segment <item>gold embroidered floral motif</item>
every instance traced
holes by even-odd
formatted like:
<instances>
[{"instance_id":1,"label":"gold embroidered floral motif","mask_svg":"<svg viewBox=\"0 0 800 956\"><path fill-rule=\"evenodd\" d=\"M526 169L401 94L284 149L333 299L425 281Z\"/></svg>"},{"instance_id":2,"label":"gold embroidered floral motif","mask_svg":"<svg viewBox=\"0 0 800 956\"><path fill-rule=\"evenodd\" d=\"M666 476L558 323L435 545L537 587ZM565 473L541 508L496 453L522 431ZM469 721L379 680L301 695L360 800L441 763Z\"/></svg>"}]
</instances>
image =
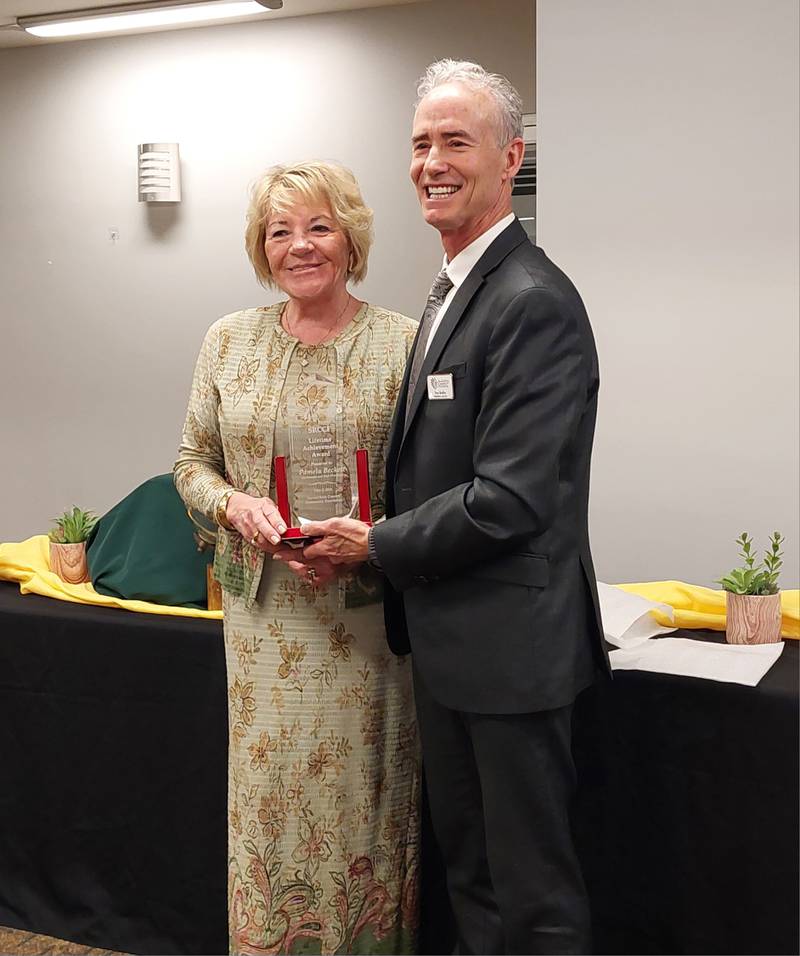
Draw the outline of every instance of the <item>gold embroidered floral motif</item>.
<instances>
[{"instance_id":1,"label":"gold embroidered floral motif","mask_svg":"<svg viewBox=\"0 0 800 956\"><path fill-rule=\"evenodd\" d=\"M255 386L255 377L260 365L260 359L248 360L244 355L240 360L236 377L229 383L226 389L226 393L232 397L234 406L236 406L244 395L252 391Z\"/></svg>"},{"instance_id":2,"label":"gold embroidered floral motif","mask_svg":"<svg viewBox=\"0 0 800 956\"><path fill-rule=\"evenodd\" d=\"M248 750L251 756L250 766L252 770L261 771L266 770L270 764L270 754L276 752L278 748L278 742L271 739L268 732L264 731L260 735L258 742L254 742L249 745Z\"/></svg>"},{"instance_id":3,"label":"gold embroidered floral motif","mask_svg":"<svg viewBox=\"0 0 800 956\"><path fill-rule=\"evenodd\" d=\"M255 425L251 422L247 430L246 434L241 437L240 442L245 453L254 458L264 458L266 454L266 445L264 441L263 436L256 433Z\"/></svg>"},{"instance_id":4,"label":"gold embroidered floral motif","mask_svg":"<svg viewBox=\"0 0 800 956\"><path fill-rule=\"evenodd\" d=\"M283 679L292 678L296 680L299 676L299 672L298 665L302 662L306 655L306 645L293 640L289 643L283 641L279 641L280 654L282 661L278 668L278 676Z\"/></svg>"},{"instance_id":5,"label":"gold embroidered floral motif","mask_svg":"<svg viewBox=\"0 0 800 956\"><path fill-rule=\"evenodd\" d=\"M272 789L267 795L261 798L260 805L257 816L264 835L267 839L274 840L278 839L287 825L288 816L287 808L278 791Z\"/></svg>"},{"instance_id":6,"label":"gold embroidered floral motif","mask_svg":"<svg viewBox=\"0 0 800 956\"><path fill-rule=\"evenodd\" d=\"M341 658L346 661L349 661L351 657L350 645L354 639L353 635L349 633L345 633L345 627L343 623L338 623L329 631L330 651L332 658Z\"/></svg>"},{"instance_id":7,"label":"gold embroidered floral motif","mask_svg":"<svg viewBox=\"0 0 800 956\"><path fill-rule=\"evenodd\" d=\"M297 404L306 421L311 424L318 422L321 411L330 405L330 400L327 395L326 387L313 384L308 387L306 392L297 398Z\"/></svg>"},{"instance_id":8,"label":"gold embroidered floral motif","mask_svg":"<svg viewBox=\"0 0 800 956\"><path fill-rule=\"evenodd\" d=\"M319 862L330 859L332 852L331 841L335 838L333 833L327 826L324 820L317 821L312 823L306 819L301 819L299 823L300 841L292 854L292 858L299 863L308 863L313 871L317 869Z\"/></svg>"},{"instance_id":9,"label":"gold embroidered floral motif","mask_svg":"<svg viewBox=\"0 0 800 956\"><path fill-rule=\"evenodd\" d=\"M394 408L397 400L402 382L403 373L398 370L393 370L384 382L384 392L386 401L390 408Z\"/></svg>"},{"instance_id":10,"label":"gold embroidered floral motif","mask_svg":"<svg viewBox=\"0 0 800 956\"><path fill-rule=\"evenodd\" d=\"M231 643L237 654L239 665L245 675L247 675L262 644L262 638L255 636L247 637L238 632L233 632L231 639Z\"/></svg>"},{"instance_id":11,"label":"gold embroidered floral motif","mask_svg":"<svg viewBox=\"0 0 800 956\"><path fill-rule=\"evenodd\" d=\"M227 330L222 330L219 337L217 354L216 373L219 374L223 371L229 352L230 344L230 332Z\"/></svg>"},{"instance_id":12,"label":"gold embroidered floral motif","mask_svg":"<svg viewBox=\"0 0 800 956\"><path fill-rule=\"evenodd\" d=\"M237 675L230 690L229 695L236 718L246 726L252 726L254 718L254 713L256 709L256 702L253 694L254 684L251 680L243 685Z\"/></svg>"}]
</instances>

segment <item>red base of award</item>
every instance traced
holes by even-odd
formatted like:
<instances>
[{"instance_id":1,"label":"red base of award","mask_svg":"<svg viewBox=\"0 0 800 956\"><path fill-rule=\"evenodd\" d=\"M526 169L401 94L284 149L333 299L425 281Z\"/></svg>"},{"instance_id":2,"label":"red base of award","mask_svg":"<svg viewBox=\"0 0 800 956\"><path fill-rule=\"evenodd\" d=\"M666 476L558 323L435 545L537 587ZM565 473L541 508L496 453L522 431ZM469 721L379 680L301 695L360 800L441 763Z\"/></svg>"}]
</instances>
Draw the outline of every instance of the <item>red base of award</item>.
<instances>
[{"instance_id":1,"label":"red base of award","mask_svg":"<svg viewBox=\"0 0 800 956\"><path fill-rule=\"evenodd\" d=\"M312 540L312 538L302 533L299 527L292 526L292 518L289 497L285 455L274 458L274 470L278 510L288 528L281 537L288 544L298 547ZM356 462L358 499L357 518L363 522L371 526L371 507L368 453L366 449L358 449L355 454Z\"/></svg>"}]
</instances>

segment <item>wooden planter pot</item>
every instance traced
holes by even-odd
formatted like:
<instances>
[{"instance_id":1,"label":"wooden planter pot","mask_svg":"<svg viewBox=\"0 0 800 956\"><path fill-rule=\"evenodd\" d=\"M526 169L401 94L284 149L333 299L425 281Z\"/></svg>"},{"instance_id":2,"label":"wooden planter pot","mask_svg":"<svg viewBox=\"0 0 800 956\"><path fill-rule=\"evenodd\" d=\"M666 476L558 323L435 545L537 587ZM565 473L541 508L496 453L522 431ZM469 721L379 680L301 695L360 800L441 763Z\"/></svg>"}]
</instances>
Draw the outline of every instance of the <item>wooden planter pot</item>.
<instances>
[{"instance_id":1,"label":"wooden planter pot","mask_svg":"<svg viewBox=\"0 0 800 956\"><path fill-rule=\"evenodd\" d=\"M752 645L756 644L775 643L781 641L781 612L780 593L772 595L742 595L726 592L727 621L726 626L726 638L728 643Z\"/></svg>"},{"instance_id":2,"label":"wooden planter pot","mask_svg":"<svg viewBox=\"0 0 800 956\"><path fill-rule=\"evenodd\" d=\"M86 556L86 542L62 544L50 541L49 545L50 559L50 569L67 583L74 584L86 583L90 580Z\"/></svg>"}]
</instances>

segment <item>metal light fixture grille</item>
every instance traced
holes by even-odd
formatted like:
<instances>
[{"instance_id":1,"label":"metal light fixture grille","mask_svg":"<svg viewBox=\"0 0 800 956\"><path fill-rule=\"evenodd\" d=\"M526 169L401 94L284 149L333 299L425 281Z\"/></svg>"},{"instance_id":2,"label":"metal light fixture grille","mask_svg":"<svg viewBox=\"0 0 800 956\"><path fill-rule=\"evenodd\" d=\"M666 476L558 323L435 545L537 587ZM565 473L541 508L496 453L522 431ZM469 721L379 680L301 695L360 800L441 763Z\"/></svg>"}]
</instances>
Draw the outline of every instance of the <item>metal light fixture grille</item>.
<instances>
[{"instance_id":1,"label":"metal light fixture grille","mask_svg":"<svg viewBox=\"0 0 800 956\"><path fill-rule=\"evenodd\" d=\"M181 202L181 193L179 143L147 143L138 145L138 202Z\"/></svg>"}]
</instances>

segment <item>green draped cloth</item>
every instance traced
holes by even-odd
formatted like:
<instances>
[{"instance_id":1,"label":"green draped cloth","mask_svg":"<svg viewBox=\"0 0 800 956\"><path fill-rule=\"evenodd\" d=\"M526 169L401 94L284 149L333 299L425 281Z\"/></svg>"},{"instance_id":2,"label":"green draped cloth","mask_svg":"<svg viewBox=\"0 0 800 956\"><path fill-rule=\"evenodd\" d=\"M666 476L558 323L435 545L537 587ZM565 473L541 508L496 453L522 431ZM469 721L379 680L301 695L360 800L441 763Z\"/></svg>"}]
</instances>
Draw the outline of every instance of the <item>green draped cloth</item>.
<instances>
[{"instance_id":1,"label":"green draped cloth","mask_svg":"<svg viewBox=\"0 0 800 956\"><path fill-rule=\"evenodd\" d=\"M140 485L99 520L89 540L87 555L91 581L96 591L107 596L147 601L166 605L207 608L206 566L213 559L213 551L198 552L193 535L194 526L174 485L172 474L155 476Z\"/></svg>"}]
</instances>

